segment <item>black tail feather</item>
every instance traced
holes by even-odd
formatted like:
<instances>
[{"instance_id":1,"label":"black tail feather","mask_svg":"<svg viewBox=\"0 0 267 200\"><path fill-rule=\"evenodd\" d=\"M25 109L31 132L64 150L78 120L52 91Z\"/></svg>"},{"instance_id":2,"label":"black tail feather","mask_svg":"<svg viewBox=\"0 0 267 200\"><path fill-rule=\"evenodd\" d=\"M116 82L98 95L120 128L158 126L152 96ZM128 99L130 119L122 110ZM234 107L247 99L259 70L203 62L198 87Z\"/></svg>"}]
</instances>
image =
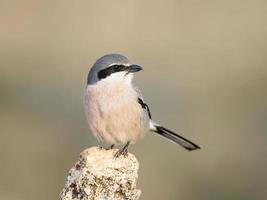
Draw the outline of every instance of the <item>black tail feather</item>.
<instances>
[{"instance_id":1,"label":"black tail feather","mask_svg":"<svg viewBox=\"0 0 267 200\"><path fill-rule=\"evenodd\" d=\"M186 149L190 151L200 149L200 147L187 139L167 129L161 126L155 126L156 129L153 131L164 137L180 145Z\"/></svg>"}]
</instances>

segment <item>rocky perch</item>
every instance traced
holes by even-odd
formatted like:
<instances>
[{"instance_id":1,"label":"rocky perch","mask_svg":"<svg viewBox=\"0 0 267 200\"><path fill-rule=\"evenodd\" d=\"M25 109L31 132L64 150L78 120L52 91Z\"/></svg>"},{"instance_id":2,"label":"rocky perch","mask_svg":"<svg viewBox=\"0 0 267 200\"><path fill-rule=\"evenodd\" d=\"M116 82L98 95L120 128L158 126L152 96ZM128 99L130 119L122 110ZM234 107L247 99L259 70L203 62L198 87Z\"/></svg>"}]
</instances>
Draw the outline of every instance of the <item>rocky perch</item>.
<instances>
[{"instance_id":1,"label":"rocky perch","mask_svg":"<svg viewBox=\"0 0 267 200\"><path fill-rule=\"evenodd\" d=\"M60 195L60 200L136 200L140 198L141 191L136 188L136 184L138 176L138 172L139 164L137 160L134 155L129 153L126 157L122 156L114 159L114 155L118 149L105 150L98 147L93 147L85 150L81 153L79 159L69 172L68 178L64 188Z\"/></svg>"}]
</instances>

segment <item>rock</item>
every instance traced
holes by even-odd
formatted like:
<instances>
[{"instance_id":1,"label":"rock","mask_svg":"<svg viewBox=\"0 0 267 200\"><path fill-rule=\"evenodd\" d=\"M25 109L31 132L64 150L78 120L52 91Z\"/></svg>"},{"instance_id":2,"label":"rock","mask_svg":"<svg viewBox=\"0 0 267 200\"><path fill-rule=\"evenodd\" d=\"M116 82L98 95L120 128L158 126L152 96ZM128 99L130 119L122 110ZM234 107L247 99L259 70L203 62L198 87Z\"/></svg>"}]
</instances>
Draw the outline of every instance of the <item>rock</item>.
<instances>
[{"instance_id":1,"label":"rock","mask_svg":"<svg viewBox=\"0 0 267 200\"><path fill-rule=\"evenodd\" d=\"M136 189L136 184L138 176L138 172L139 164L137 160L134 155L129 153L126 157L122 156L114 159L114 154L119 150L117 149L106 150L98 147L93 147L85 150L81 153L79 159L69 172L68 178L64 188L60 195L60 200L135 200L139 199L141 192L140 190Z\"/></svg>"}]
</instances>

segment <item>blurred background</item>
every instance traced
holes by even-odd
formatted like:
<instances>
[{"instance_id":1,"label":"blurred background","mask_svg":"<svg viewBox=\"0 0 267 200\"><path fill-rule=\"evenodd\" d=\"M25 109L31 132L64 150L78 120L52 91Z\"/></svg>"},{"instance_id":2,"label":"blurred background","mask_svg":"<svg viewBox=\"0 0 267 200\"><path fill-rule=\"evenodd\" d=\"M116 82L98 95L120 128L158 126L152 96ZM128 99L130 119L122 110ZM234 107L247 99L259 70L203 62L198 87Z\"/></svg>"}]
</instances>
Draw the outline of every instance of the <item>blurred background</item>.
<instances>
[{"instance_id":1,"label":"blurred background","mask_svg":"<svg viewBox=\"0 0 267 200\"><path fill-rule=\"evenodd\" d=\"M102 0L57 1L15 0L0 0L0 95L0 200L40 200L57 199L64 185L69 170L77 159L80 152L86 148L99 144L89 132L82 108L82 99L88 71L97 58L107 53L121 53L127 55L131 61L142 66L144 71L137 74L135 81L141 88L155 120L171 129L181 133L202 147L201 151L189 152L150 133L141 141L130 149L136 156L140 162L138 185L142 192L141 199L146 200L197 200L252 200L263 200L267 198L267 26L267 3L263 0L228 0L224 1L204 0L159 0L155 1L125 0L106 1Z\"/></svg>"}]
</instances>

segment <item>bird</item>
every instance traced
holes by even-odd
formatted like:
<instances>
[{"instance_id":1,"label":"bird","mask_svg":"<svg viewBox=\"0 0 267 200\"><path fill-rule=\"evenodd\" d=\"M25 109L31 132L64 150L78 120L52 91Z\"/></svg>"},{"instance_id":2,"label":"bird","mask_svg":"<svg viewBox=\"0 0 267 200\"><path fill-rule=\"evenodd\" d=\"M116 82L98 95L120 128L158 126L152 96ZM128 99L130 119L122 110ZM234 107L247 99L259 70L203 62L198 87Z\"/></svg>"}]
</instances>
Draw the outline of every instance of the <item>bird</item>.
<instances>
[{"instance_id":1,"label":"bird","mask_svg":"<svg viewBox=\"0 0 267 200\"><path fill-rule=\"evenodd\" d=\"M110 145L111 150L116 145L122 145L123 147L116 152L114 156L117 157L128 154L128 148L130 144L134 144L145 135L149 131L153 132L181 146L189 151L200 149L198 145L194 143L182 136L164 127L152 120L151 112L141 93L139 88L133 83L134 74L144 69L139 65L131 63L126 56L116 53L105 55L96 60L89 71L87 78L87 83L84 94L84 99L83 103L85 115L90 129L94 136L100 141Z\"/></svg>"}]
</instances>

